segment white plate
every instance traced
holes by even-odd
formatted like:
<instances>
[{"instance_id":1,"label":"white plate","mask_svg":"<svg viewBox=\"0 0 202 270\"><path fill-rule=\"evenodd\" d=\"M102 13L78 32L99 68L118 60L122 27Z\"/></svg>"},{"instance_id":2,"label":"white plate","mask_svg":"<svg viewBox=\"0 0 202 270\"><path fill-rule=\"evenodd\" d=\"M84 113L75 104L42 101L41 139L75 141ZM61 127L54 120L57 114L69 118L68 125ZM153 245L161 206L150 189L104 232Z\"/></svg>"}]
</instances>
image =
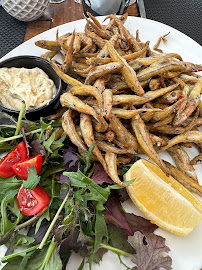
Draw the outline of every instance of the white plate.
<instances>
[{"instance_id":1,"label":"white plate","mask_svg":"<svg viewBox=\"0 0 202 270\"><path fill-rule=\"evenodd\" d=\"M126 28L134 35L139 28L140 38L144 42L148 40L150 41L150 47L153 48L153 46L157 41L159 37L169 32L168 41L165 45L163 44L160 45L164 52L174 52L178 53L183 57L184 61L189 61L198 64L202 64L202 47L193 40L182 33L168 26L158 22L146 19L135 17L129 17L125 24ZM166 243L171 250L169 253L173 261L173 270L200 270L202 267L202 222L186 237L177 236L161 229L157 229L156 233L166 238ZM84 31L85 20L78 20L80 21L71 22L49 30L33 38L19 46L2 58L1 57L0 62L7 58L19 55L34 55L39 56L46 51L35 46L34 42L40 39L55 40L56 32L59 28L59 36L67 32L71 32L75 29L77 31ZM124 266L120 265L118 258L115 254L109 252L103 256L103 260L100 265L94 265L92 270L104 270L108 269L113 270L125 270ZM70 259L67 269L76 270L82 260L77 255L73 255ZM134 205L129 202L124 203L124 208L129 212L133 212L139 215L144 216ZM199 166L195 166L200 183L202 184L202 170L199 170ZM196 149L189 149L189 154L192 159L198 153ZM173 163L172 159L165 152L160 155L169 162ZM2 256L5 251L2 246L0 253ZM133 266L129 260L126 259L128 266ZM88 265L86 265L84 269L88 270ZM104 17L100 17L99 20L102 21Z\"/></svg>"}]
</instances>

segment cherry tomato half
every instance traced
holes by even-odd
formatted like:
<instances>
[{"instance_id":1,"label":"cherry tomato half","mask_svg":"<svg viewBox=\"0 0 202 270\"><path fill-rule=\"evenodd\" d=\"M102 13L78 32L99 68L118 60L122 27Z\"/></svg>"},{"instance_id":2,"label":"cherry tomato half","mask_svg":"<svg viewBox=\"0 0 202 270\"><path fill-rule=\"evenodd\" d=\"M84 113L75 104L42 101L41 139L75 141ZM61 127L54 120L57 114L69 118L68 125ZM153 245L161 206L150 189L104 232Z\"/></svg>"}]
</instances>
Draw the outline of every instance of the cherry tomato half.
<instances>
[{"instance_id":1,"label":"cherry tomato half","mask_svg":"<svg viewBox=\"0 0 202 270\"><path fill-rule=\"evenodd\" d=\"M42 167L42 162L43 162L41 153L37 155L33 156L21 162L14 164L12 167L13 170L16 175L25 180L27 180L28 176L28 168L31 168L32 165L34 165L36 169L37 173L37 175L40 171Z\"/></svg>"},{"instance_id":2,"label":"cherry tomato half","mask_svg":"<svg viewBox=\"0 0 202 270\"><path fill-rule=\"evenodd\" d=\"M28 151L26 146L24 142L23 141L20 143L9 152L6 156L1 159L0 166L0 176L5 177L9 177L14 175L15 174L12 168L13 165L17 163L25 160L28 156Z\"/></svg>"},{"instance_id":3,"label":"cherry tomato half","mask_svg":"<svg viewBox=\"0 0 202 270\"><path fill-rule=\"evenodd\" d=\"M43 188L38 185L32 190L27 189L23 188L23 186L22 184L18 191L17 198L17 203L18 207L22 214L29 216L35 215L36 214L40 212L49 204L50 198L48 194Z\"/></svg>"}]
</instances>

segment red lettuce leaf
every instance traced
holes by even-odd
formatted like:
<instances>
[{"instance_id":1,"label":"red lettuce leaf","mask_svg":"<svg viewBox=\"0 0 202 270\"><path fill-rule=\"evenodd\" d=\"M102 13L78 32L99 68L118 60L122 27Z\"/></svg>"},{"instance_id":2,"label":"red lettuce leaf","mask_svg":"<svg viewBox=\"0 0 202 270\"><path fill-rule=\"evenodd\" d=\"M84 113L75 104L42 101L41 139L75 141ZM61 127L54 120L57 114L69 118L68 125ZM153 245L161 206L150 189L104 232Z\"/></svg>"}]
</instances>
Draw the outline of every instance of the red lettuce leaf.
<instances>
[{"instance_id":1,"label":"red lettuce leaf","mask_svg":"<svg viewBox=\"0 0 202 270\"><path fill-rule=\"evenodd\" d=\"M78 153L77 149L73 144L69 143L68 144L67 143L63 149L63 167L64 167L66 171L76 172L79 169L80 165L80 160L77 154Z\"/></svg>"},{"instance_id":2,"label":"red lettuce leaf","mask_svg":"<svg viewBox=\"0 0 202 270\"><path fill-rule=\"evenodd\" d=\"M153 224L148 220L142 217L134 215L135 214L126 213L124 212L121 204L117 195L116 191L111 191L111 193L105 205L107 208L103 213L107 224L112 224L120 228L124 229L126 233L130 236L132 236L136 231L147 232L154 232L158 227L154 224Z\"/></svg>"},{"instance_id":3,"label":"red lettuce leaf","mask_svg":"<svg viewBox=\"0 0 202 270\"><path fill-rule=\"evenodd\" d=\"M132 228L133 232L135 232L137 231L151 233L155 231L158 227L157 225L153 224L148 220L140 216L137 216L131 213L125 213L125 215L127 219L128 222Z\"/></svg>"},{"instance_id":4,"label":"red lettuce leaf","mask_svg":"<svg viewBox=\"0 0 202 270\"><path fill-rule=\"evenodd\" d=\"M121 204L115 192L111 191L111 193L105 205L107 208L108 209L103 212L106 224L112 224L120 228L124 229L127 234L131 236L133 235L133 231L126 217L124 212L123 212Z\"/></svg>"},{"instance_id":5,"label":"red lettuce leaf","mask_svg":"<svg viewBox=\"0 0 202 270\"><path fill-rule=\"evenodd\" d=\"M68 176L66 176L61 173L57 173L55 177L55 180L59 182L58 183L62 184L65 183L69 183L70 185L71 182ZM67 191L64 191L64 195L65 193ZM65 198L65 195L64 196Z\"/></svg>"},{"instance_id":6,"label":"red lettuce leaf","mask_svg":"<svg viewBox=\"0 0 202 270\"><path fill-rule=\"evenodd\" d=\"M125 188L121 188L123 189L118 189L115 191L119 194L118 195L120 202L122 202L122 203L129 199L130 198Z\"/></svg>"},{"instance_id":7,"label":"red lettuce leaf","mask_svg":"<svg viewBox=\"0 0 202 270\"><path fill-rule=\"evenodd\" d=\"M165 256L165 253L169 252L170 250L165 244L165 240L163 237L156 235L152 233L144 233L144 235L140 232L135 232L134 236L130 236L128 237L128 241L135 250L136 251L136 255L135 257L131 257L131 259L137 266L132 269L135 270L157 270L161 269L170 270L172 269L172 260L170 256Z\"/></svg>"},{"instance_id":8,"label":"red lettuce leaf","mask_svg":"<svg viewBox=\"0 0 202 270\"><path fill-rule=\"evenodd\" d=\"M83 243L78 239L79 233L79 229L80 228L76 227L73 232L71 232L67 235L65 239L63 240L62 241L57 250L58 250L60 254L65 254L69 252L67 251L74 250L77 254L82 247L83 247Z\"/></svg>"},{"instance_id":9,"label":"red lettuce leaf","mask_svg":"<svg viewBox=\"0 0 202 270\"><path fill-rule=\"evenodd\" d=\"M133 254L135 254L135 251L133 247L129 244L128 240L128 236L124 229L120 228L119 228L116 226L110 224L108 225L107 225L109 237L109 242L108 240L109 245L113 247L124 251Z\"/></svg>"},{"instance_id":10,"label":"red lettuce leaf","mask_svg":"<svg viewBox=\"0 0 202 270\"><path fill-rule=\"evenodd\" d=\"M48 229L48 226L49 228L51 222L46 220L47 219L43 219L43 220L36 234L35 233L35 226L31 226L28 231L28 234L26 234L30 237L33 237L35 240L34 244L40 244Z\"/></svg>"},{"instance_id":11,"label":"red lettuce leaf","mask_svg":"<svg viewBox=\"0 0 202 270\"><path fill-rule=\"evenodd\" d=\"M114 183L108 175L104 170L103 166L101 164L97 163L95 163L94 166L94 172L92 176L92 180L97 184L102 185L103 183L107 183L112 184Z\"/></svg>"},{"instance_id":12,"label":"red lettuce leaf","mask_svg":"<svg viewBox=\"0 0 202 270\"><path fill-rule=\"evenodd\" d=\"M40 154L43 156L47 155L46 154L45 148L44 147L42 143L43 143L43 141L39 139L35 140L29 141L30 149L29 147L29 152L30 156L32 156Z\"/></svg>"},{"instance_id":13,"label":"red lettuce leaf","mask_svg":"<svg viewBox=\"0 0 202 270\"><path fill-rule=\"evenodd\" d=\"M77 172L81 164L80 160L77 153L78 153L77 148L70 142L66 144L65 145L62 150L63 150L63 163L62 167L64 168L66 172ZM65 183L69 183L71 182L68 176L66 176L60 173L59 172L56 176L56 180L60 183L62 184Z\"/></svg>"}]
</instances>

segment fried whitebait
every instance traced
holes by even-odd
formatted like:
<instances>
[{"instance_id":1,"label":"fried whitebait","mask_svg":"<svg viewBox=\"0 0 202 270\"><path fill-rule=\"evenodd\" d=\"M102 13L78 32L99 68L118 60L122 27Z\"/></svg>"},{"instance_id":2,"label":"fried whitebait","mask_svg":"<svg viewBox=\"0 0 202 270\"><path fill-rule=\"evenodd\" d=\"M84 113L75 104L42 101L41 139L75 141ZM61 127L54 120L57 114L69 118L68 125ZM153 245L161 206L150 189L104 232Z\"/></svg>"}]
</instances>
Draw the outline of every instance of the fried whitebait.
<instances>
[{"instance_id":1,"label":"fried whitebait","mask_svg":"<svg viewBox=\"0 0 202 270\"><path fill-rule=\"evenodd\" d=\"M191 164L191 160L189 156L185 150L184 149L184 148L178 145L174 145L168 149L167 150L172 157L178 169L191 178L195 181L198 182L198 179L194 168Z\"/></svg>"},{"instance_id":2,"label":"fried whitebait","mask_svg":"<svg viewBox=\"0 0 202 270\"><path fill-rule=\"evenodd\" d=\"M117 168L117 155L114 153L110 152L106 152L105 157L106 162L108 167L108 173L112 180L116 183L121 186L126 186L120 179L118 175Z\"/></svg>"},{"instance_id":3,"label":"fried whitebait","mask_svg":"<svg viewBox=\"0 0 202 270\"><path fill-rule=\"evenodd\" d=\"M71 110L67 110L63 115L63 119L62 126L65 132L69 137L74 144L84 153L87 153L87 148L84 143L80 137L77 132L74 124L72 118L72 112Z\"/></svg>"},{"instance_id":4,"label":"fried whitebait","mask_svg":"<svg viewBox=\"0 0 202 270\"><path fill-rule=\"evenodd\" d=\"M174 178L180 183L184 186L190 191L193 192L198 195L202 197L202 186L197 183L191 178L189 177L174 166L168 162L166 161L164 161L169 170L170 175Z\"/></svg>"},{"instance_id":5,"label":"fried whitebait","mask_svg":"<svg viewBox=\"0 0 202 270\"><path fill-rule=\"evenodd\" d=\"M198 131L188 131L188 132L181 134L175 137L169 141L167 145L162 148L161 151L162 151L166 150L174 145L184 142L189 142L200 143L202 140L202 132Z\"/></svg>"},{"instance_id":6,"label":"fried whitebait","mask_svg":"<svg viewBox=\"0 0 202 270\"><path fill-rule=\"evenodd\" d=\"M93 132L93 128L92 123L91 116L87 114L81 114L80 119L80 126L82 135L87 146L90 147L95 141ZM94 155L95 154L99 161L103 166L103 167L107 173L108 170L104 159L97 145L96 144L93 150Z\"/></svg>"},{"instance_id":7,"label":"fried whitebait","mask_svg":"<svg viewBox=\"0 0 202 270\"><path fill-rule=\"evenodd\" d=\"M35 45L48 50L42 57L49 60L59 77L68 84L67 89L63 88L63 93L60 98L61 105L68 111L64 113L62 120L63 128L71 141L78 147L78 151L84 156L92 143L97 141L92 160L99 160L114 181L122 185L118 176L116 167L120 162L127 164L131 159L134 153L144 153L160 166L168 174L168 167L157 154L167 149L173 157L178 168L183 175L192 181L197 180L193 165L201 164L201 156L202 142L201 132L196 129L202 125L202 104L200 97L202 90L202 77L194 72L202 71L202 66L188 62L184 62L181 56L176 53L158 53L151 50L149 46L149 41L142 42L138 30L135 37L123 26L127 18L127 13L119 18L112 14L106 17L110 23L102 23L89 12L84 32L66 33L60 36L57 31L56 41L38 40ZM192 145L197 146L200 154L191 161L182 147L192 147ZM57 136L61 137L62 130L58 128ZM62 113L53 116L60 120ZM160 38L165 41L166 35ZM167 135L168 139L164 139L163 135ZM194 192L196 186L192 187ZM187 185L187 189L192 184ZM173 174L174 169L170 170Z\"/></svg>"},{"instance_id":8,"label":"fried whitebait","mask_svg":"<svg viewBox=\"0 0 202 270\"><path fill-rule=\"evenodd\" d=\"M131 124L136 136L138 142L143 152L152 160L164 171L166 175L169 175L168 171L165 165L162 160L154 149L152 141L149 135L149 133L144 122L138 114L131 119Z\"/></svg>"}]
</instances>

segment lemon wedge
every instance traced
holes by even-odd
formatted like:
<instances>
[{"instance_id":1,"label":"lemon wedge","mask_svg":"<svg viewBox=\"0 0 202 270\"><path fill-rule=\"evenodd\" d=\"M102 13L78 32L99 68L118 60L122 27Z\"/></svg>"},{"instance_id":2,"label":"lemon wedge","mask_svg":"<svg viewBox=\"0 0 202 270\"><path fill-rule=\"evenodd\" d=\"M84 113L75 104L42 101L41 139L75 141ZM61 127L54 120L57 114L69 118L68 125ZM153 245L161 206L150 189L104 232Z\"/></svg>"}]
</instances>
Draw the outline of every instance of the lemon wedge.
<instances>
[{"instance_id":1,"label":"lemon wedge","mask_svg":"<svg viewBox=\"0 0 202 270\"><path fill-rule=\"evenodd\" d=\"M133 164L124 176L125 181L131 180L135 178L135 181L127 187L127 190L131 199L135 204L151 222L166 230L175 234L185 236L199 223L202 217L202 202L197 198L183 186L172 177L171 176L167 177L161 169L147 160L141 159Z\"/></svg>"}]
</instances>

